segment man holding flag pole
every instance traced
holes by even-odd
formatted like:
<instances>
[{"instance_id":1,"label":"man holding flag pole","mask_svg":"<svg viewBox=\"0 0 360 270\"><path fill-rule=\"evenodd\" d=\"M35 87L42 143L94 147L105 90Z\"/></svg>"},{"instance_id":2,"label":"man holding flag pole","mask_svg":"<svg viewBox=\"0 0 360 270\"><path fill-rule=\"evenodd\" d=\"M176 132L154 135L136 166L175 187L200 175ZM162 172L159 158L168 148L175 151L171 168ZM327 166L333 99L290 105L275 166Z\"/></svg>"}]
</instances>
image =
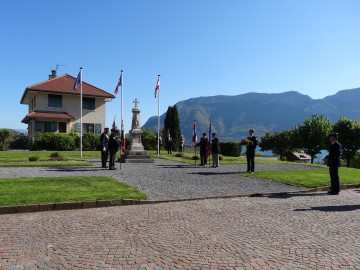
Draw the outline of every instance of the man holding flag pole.
<instances>
[{"instance_id":1,"label":"man holding flag pole","mask_svg":"<svg viewBox=\"0 0 360 270\"><path fill-rule=\"evenodd\" d=\"M196 151L197 141L196 126L196 120L194 120L193 127L192 142L194 146L195 156L196 157ZM196 158L195 159L195 166L196 164Z\"/></svg>"},{"instance_id":2,"label":"man holding flag pole","mask_svg":"<svg viewBox=\"0 0 360 270\"><path fill-rule=\"evenodd\" d=\"M82 159L82 139L83 135L82 114L82 67L80 67L80 70L78 75L75 81L73 88L73 90L77 90L79 83L80 85L80 156Z\"/></svg>"},{"instance_id":3,"label":"man holding flag pole","mask_svg":"<svg viewBox=\"0 0 360 270\"><path fill-rule=\"evenodd\" d=\"M159 159L160 149L160 130L160 75L158 75L158 77L156 85L154 94L155 98L158 97L158 119L157 136L157 151L158 157Z\"/></svg>"},{"instance_id":4,"label":"man holding flag pole","mask_svg":"<svg viewBox=\"0 0 360 270\"><path fill-rule=\"evenodd\" d=\"M120 154L120 171L121 169L121 158L124 146L125 146L124 128L123 121L123 70L121 70L121 72L118 83L115 89L114 93L115 95L118 93L118 89L120 85L121 99L121 113L120 117L121 125L121 137Z\"/></svg>"}]
</instances>

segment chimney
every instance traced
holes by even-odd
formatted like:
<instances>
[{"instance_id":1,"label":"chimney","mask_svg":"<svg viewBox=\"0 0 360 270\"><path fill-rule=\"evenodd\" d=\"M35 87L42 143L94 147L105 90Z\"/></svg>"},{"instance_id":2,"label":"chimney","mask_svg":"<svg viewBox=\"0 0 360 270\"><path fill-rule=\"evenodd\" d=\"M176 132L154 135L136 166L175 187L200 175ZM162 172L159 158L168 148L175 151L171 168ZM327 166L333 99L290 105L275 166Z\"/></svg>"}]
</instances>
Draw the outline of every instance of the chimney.
<instances>
[{"instance_id":1,"label":"chimney","mask_svg":"<svg viewBox=\"0 0 360 270\"><path fill-rule=\"evenodd\" d=\"M49 80L53 79L57 77L56 72L56 70L51 70L51 75L47 75L49 76Z\"/></svg>"}]
</instances>

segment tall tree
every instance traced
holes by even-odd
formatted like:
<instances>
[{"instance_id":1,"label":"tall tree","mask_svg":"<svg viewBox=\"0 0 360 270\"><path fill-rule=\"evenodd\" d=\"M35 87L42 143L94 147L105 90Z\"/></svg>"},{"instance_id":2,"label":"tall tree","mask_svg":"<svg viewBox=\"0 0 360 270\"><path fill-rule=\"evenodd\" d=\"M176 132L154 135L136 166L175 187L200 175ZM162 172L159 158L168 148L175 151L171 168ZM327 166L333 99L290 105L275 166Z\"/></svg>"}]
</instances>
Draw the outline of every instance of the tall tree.
<instances>
[{"instance_id":1,"label":"tall tree","mask_svg":"<svg viewBox=\"0 0 360 270\"><path fill-rule=\"evenodd\" d=\"M259 144L260 148L261 146L261 151L271 151L275 154L280 156L281 160L285 153L292 150L292 146L290 142L291 141L292 131L286 130L282 132L281 133L277 132L271 135L270 133L266 133L265 137L261 137L261 141Z\"/></svg>"},{"instance_id":2,"label":"tall tree","mask_svg":"<svg viewBox=\"0 0 360 270\"><path fill-rule=\"evenodd\" d=\"M338 133L338 137L343 149L342 153L342 157L346 160L347 167L351 167L351 162L354 158L357 152L360 148L360 121L356 120L352 120L342 117L338 122L334 124L333 131Z\"/></svg>"},{"instance_id":3,"label":"tall tree","mask_svg":"<svg viewBox=\"0 0 360 270\"><path fill-rule=\"evenodd\" d=\"M166 137L169 132L173 140L173 148L178 149L181 134L179 117L178 114L178 110L176 105L172 106L169 106L164 121L164 128L162 134L163 134L163 138L167 138Z\"/></svg>"},{"instance_id":4,"label":"tall tree","mask_svg":"<svg viewBox=\"0 0 360 270\"><path fill-rule=\"evenodd\" d=\"M314 160L314 157L321 152L321 150L327 149L328 145L328 141L327 139L328 135L332 129L332 125L330 121L323 116L325 115L312 115L312 119L306 119L301 126L299 123L298 126L293 129L293 134L292 139L294 147L303 149L303 151L311 156L311 164Z\"/></svg>"}]
</instances>

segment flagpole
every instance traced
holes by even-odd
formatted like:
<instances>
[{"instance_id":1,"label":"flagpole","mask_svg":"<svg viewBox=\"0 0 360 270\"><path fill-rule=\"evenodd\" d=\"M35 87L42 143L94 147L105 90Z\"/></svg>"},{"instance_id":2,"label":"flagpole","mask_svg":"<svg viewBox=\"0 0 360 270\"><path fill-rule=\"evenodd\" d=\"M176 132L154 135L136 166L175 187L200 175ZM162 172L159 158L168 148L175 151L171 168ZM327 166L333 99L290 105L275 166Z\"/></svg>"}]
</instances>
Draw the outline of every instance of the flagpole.
<instances>
[{"instance_id":1,"label":"flagpole","mask_svg":"<svg viewBox=\"0 0 360 270\"><path fill-rule=\"evenodd\" d=\"M83 154L82 156L82 141L83 133L82 116L82 106L83 108L82 103L83 103L82 98L82 67L80 67L80 157L82 158Z\"/></svg>"},{"instance_id":2,"label":"flagpole","mask_svg":"<svg viewBox=\"0 0 360 270\"><path fill-rule=\"evenodd\" d=\"M121 70L121 76L120 74L121 82L121 113L121 123L120 128L121 126L120 136L121 140L120 151L120 171L121 169L121 161L122 153L123 141L125 138L125 133L122 139L121 137L124 132L123 129L124 129L123 124L123 70Z\"/></svg>"},{"instance_id":3,"label":"flagpole","mask_svg":"<svg viewBox=\"0 0 360 270\"><path fill-rule=\"evenodd\" d=\"M158 89L158 120L157 135L158 139L157 146L158 159L159 158L160 148L159 150L160 146L160 142L159 144L160 139L159 134L160 136L160 89ZM158 75L158 82L160 79L160 75Z\"/></svg>"}]
</instances>

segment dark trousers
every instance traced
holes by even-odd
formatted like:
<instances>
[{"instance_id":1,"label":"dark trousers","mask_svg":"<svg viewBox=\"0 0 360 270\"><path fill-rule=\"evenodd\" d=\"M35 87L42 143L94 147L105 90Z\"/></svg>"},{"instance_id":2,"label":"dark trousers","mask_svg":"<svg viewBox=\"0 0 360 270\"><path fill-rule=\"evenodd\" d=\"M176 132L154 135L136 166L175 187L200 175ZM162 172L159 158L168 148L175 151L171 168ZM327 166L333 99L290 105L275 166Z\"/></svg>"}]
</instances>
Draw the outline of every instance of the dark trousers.
<instances>
[{"instance_id":1,"label":"dark trousers","mask_svg":"<svg viewBox=\"0 0 360 270\"><path fill-rule=\"evenodd\" d=\"M170 146L167 147L168 154L172 154L172 147Z\"/></svg>"},{"instance_id":2,"label":"dark trousers","mask_svg":"<svg viewBox=\"0 0 360 270\"><path fill-rule=\"evenodd\" d=\"M110 151L110 156L109 165L109 169L111 169L115 168L115 162L116 156L116 152L114 152Z\"/></svg>"},{"instance_id":3,"label":"dark trousers","mask_svg":"<svg viewBox=\"0 0 360 270\"><path fill-rule=\"evenodd\" d=\"M201 166L202 165L206 165L207 163L206 151L200 151Z\"/></svg>"},{"instance_id":4,"label":"dark trousers","mask_svg":"<svg viewBox=\"0 0 360 270\"><path fill-rule=\"evenodd\" d=\"M329 171L331 182L331 192L337 193L340 192L340 180L338 172L338 166L329 166Z\"/></svg>"},{"instance_id":5,"label":"dark trousers","mask_svg":"<svg viewBox=\"0 0 360 270\"><path fill-rule=\"evenodd\" d=\"M101 151L101 156L102 166L105 167L108 159L108 150L104 151Z\"/></svg>"},{"instance_id":6,"label":"dark trousers","mask_svg":"<svg viewBox=\"0 0 360 270\"><path fill-rule=\"evenodd\" d=\"M247 171L250 172L254 172L255 166L255 151L248 151L246 152L247 162Z\"/></svg>"}]
</instances>

